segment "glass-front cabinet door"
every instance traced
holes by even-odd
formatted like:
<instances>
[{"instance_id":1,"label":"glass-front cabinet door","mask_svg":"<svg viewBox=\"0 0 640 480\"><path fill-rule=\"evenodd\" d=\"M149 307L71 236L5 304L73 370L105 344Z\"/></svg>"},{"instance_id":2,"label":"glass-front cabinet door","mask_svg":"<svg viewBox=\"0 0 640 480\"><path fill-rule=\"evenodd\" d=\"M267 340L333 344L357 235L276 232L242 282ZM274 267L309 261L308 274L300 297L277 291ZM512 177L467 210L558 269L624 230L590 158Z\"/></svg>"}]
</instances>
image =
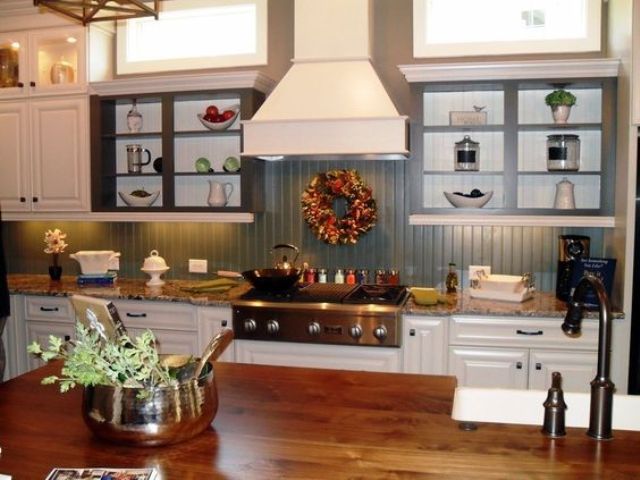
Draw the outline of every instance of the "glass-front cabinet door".
<instances>
[{"instance_id":1,"label":"glass-front cabinet door","mask_svg":"<svg viewBox=\"0 0 640 480\"><path fill-rule=\"evenodd\" d=\"M36 30L28 32L16 32L0 33L0 97L44 95L59 93L79 93L86 90L86 33L82 27L72 26Z\"/></svg>"}]
</instances>

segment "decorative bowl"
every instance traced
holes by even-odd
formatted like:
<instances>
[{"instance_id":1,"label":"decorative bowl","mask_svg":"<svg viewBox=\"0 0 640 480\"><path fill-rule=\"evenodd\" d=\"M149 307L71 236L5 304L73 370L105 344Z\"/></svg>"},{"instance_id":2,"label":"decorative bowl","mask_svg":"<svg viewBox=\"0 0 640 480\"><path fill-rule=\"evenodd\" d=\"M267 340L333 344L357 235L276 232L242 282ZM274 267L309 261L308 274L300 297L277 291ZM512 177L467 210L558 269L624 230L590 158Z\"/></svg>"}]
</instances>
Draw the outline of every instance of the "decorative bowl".
<instances>
[{"instance_id":1,"label":"decorative bowl","mask_svg":"<svg viewBox=\"0 0 640 480\"><path fill-rule=\"evenodd\" d=\"M468 197L450 192L443 192L448 201L456 208L480 208L484 206L492 197L494 191L488 191L480 196L474 197Z\"/></svg>"},{"instance_id":2,"label":"decorative bowl","mask_svg":"<svg viewBox=\"0 0 640 480\"><path fill-rule=\"evenodd\" d=\"M118 191L119 196L124 202L127 206L136 207L149 207L155 202L159 195L161 191L156 191L144 197L136 196L126 192Z\"/></svg>"},{"instance_id":3,"label":"decorative bowl","mask_svg":"<svg viewBox=\"0 0 640 480\"><path fill-rule=\"evenodd\" d=\"M166 267L156 268L141 268L141 271L145 273L150 276L150 279L146 282L146 286L152 287L155 286L161 286L165 284L165 281L159 278L171 268L167 266Z\"/></svg>"},{"instance_id":4,"label":"decorative bowl","mask_svg":"<svg viewBox=\"0 0 640 480\"><path fill-rule=\"evenodd\" d=\"M413 297L415 303L419 305L434 305L438 303L438 292L435 288L417 287L411 287L410 290Z\"/></svg>"},{"instance_id":5,"label":"decorative bowl","mask_svg":"<svg viewBox=\"0 0 640 480\"><path fill-rule=\"evenodd\" d=\"M234 111L234 115L227 120L220 122L211 122L204 119L204 114L198 113L197 116L202 125L211 130L216 131L225 130L229 128L235 121L238 116L240 109L238 105L235 105L225 109Z\"/></svg>"}]
</instances>

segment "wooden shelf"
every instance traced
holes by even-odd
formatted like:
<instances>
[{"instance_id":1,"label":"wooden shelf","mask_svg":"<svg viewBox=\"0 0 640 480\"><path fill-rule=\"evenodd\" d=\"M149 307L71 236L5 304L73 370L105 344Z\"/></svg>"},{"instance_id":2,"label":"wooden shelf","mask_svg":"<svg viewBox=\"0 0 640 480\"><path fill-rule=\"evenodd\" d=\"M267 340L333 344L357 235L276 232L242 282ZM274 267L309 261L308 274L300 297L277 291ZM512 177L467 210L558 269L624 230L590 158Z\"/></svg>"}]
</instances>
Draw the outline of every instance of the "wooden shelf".
<instances>
[{"instance_id":1,"label":"wooden shelf","mask_svg":"<svg viewBox=\"0 0 640 480\"><path fill-rule=\"evenodd\" d=\"M416 226L518 226L545 227L581 227L590 228L595 227L612 228L616 225L614 216L544 215L529 215L519 214L515 215L487 214L480 212L469 213L449 214L444 213L424 214L413 214L409 216L409 224Z\"/></svg>"}]
</instances>

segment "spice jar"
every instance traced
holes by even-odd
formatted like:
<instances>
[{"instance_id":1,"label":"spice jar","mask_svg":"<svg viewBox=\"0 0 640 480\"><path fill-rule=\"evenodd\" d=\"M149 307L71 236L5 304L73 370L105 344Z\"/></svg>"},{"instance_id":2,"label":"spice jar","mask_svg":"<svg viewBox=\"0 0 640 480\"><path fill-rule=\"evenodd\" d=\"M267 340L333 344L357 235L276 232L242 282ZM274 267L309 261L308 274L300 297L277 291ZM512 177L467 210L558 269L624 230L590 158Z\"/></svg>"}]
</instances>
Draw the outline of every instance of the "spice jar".
<instances>
[{"instance_id":1,"label":"spice jar","mask_svg":"<svg viewBox=\"0 0 640 480\"><path fill-rule=\"evenodd\" d=\"M356 279L355 272L353 269L348 269L345 278L345 283L348 284L354 285L356 283Z\"/></svg>"},{"instance_id":2,"label":"spice jar","mask_svg":"<svg viewBox=\"0 0 640 480\"><path fill-rule=\"evenodd\" d=\"M386 271L382 269L378 269L375 273L375 284L379 284L378 285L387 283L387 276Z\"/></svg>"},{"instance_id":3,"label":"spice jar","mask_svg":"<svg viewBox=\"0 0 640 480\"><path fill-rule=\"evenodd\" d=\"M455 142L454 155L454 167L456 171L479 171L479 156L480 152L479 143L474 141L467 135L465 135L462 141Z\"/></svg>"},{"instance_id":4,"label":"spice jar","mask_svg":"<svg viewBox=\"0 0 640 480\"><path fill-rule=\"evenodd\" d=\"M314 268L310 268L306 270L305 269L304 278L304 282L307 283L315 283L316 281L316 271Z\"/></svg>"},{"instance_id":5,"label":"spice jar","mask_svg":"<svg viewBox=\"0 0 640 480\"><path fill-rule=\"evenodd\" d=\"M327 283L327 270L325 269L319 269L318 272L318 283Z\"/></svg>"},{"instance_id":6,"label":"spice jar","mask_svg":"<svg viewBox=\"0 0 640 480\"><path fill-rule=\"evenodd\" d=\"M580 166L580 141L578 135L570 134L547 135L547 170L552 171L578 171Z\"/></svg>"},{"instance_id":7,"label":"spice jar","mask_svg":"<svg viewBox=\"0 0 640 480\"><path fill-rule=\"evenodd\" d=\"M361 269L356 272L356 282L359 284L365 284L369 283L369 271L365 269Z\"/></svg>"},{"instance_id":8,"label":"spice jar","mask_svg":"<svg viewBox=\"0 0 640 480\"><path fill-rule=\"evenodd\" d=\"M343 284L345 280L344 277L343 270L341 269L337 269L335 274L334 277L334 283L339 284Z\"/></svg>"},{"instance_id":9,"label":"spice jar","mask_svg":"<svg viewBox=\"0 0 640 480\"><path fill-rule=\"evenodd\" d=\"M399 271L397 270L389 270L389 271L387 275L387 283L393 285L398 285L399 283Z\"/></svg>"}]
</instances>

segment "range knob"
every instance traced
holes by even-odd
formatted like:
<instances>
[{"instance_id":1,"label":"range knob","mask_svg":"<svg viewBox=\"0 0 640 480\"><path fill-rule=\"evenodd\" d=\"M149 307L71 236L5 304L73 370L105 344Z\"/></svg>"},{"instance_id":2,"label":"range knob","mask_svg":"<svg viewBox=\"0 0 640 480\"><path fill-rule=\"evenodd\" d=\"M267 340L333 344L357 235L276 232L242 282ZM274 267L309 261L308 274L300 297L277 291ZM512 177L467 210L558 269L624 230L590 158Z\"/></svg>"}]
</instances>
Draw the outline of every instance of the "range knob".
<instances>
[{"instance_id":1,"label":"range knob","mask_svg":"<svg viewBox=\"0 0 640 480\"><path fill-rule=\"evenodd\" d=\"M349 329L349 334L352 338L357 339L358 339L362 336L363 332L361 326L357 324L353 324Z\"/></svg>"},{"instance_id":2,"label":"range knob","mask_svg":"<svg viewBox=\"0 0 640 480\"><path fill-rule=\"evenodd\" d=\"M279 330L279 324L277 320L273 319L268 321L266 326L267 332L268 334L273 335L277 334Z\"/></svg>"},{"instance_id":3,"label":"range knob","mask_svg":"<svg viewBox=\"0 0 640 480\"><path fill-rule=\"evenodd\" d=\"M308 334L312 336L319 336L321 332L321 327L319 323L314 321L308 324L307 329Z\"/></svg>"},{"instance_id":4,"label":"range knob","mask_svg":"<svg viewBox=\"0 0 640 480\"><path fill-rule=\"evenodd\" d=\"M248 333L254 333L257 329L257 324L255 320L253 319L245 319L243 325L244 331Z\"/></svg>"},{"instance_id":5,"label":"range knob","mask_svg":"<svg viewBox=\"0 0 640 480\"><path fill-rule=\"evenodd\" d=\"M374 329L373 334L375 338L382 342L386 339L387 335L387 329L385 325L380 325Z\"/></svg>"}]
</instances>

